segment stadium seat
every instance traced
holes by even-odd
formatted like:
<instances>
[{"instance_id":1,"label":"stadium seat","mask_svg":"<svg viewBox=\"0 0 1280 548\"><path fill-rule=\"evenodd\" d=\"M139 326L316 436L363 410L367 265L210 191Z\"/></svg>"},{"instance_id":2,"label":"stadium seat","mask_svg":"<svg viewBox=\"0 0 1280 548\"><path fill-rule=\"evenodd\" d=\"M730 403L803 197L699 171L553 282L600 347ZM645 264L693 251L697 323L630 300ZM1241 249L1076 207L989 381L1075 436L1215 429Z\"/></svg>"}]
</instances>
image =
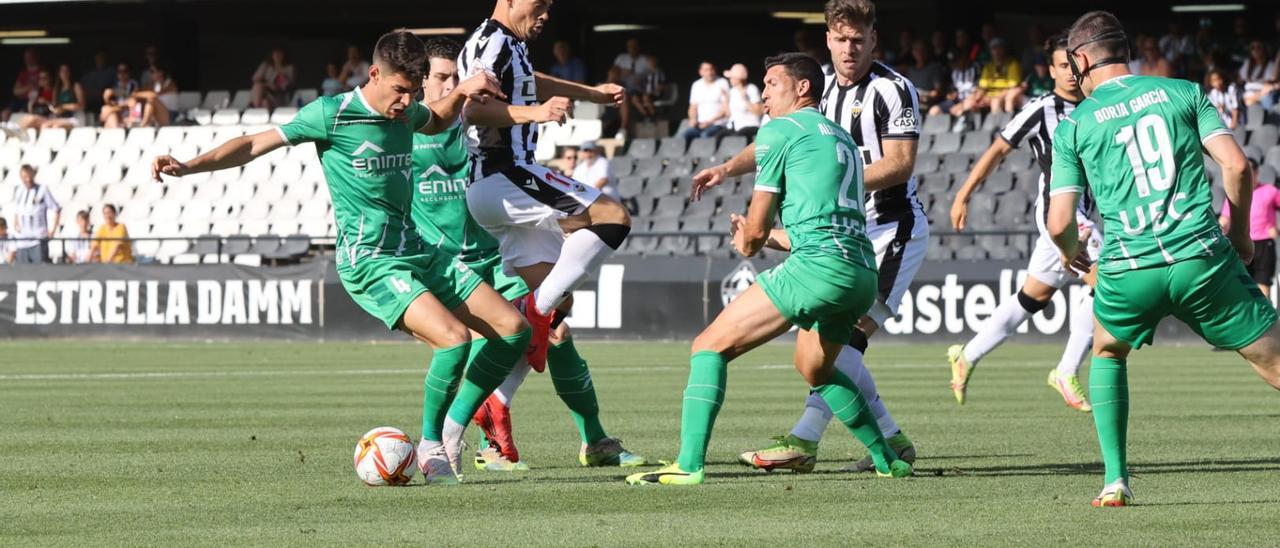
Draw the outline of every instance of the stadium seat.
<instances>
[{"instance_id":1,"label":"stadium seat","mask_svg":"<svg viewBox=\"0 0 1280 548\"><path fill-rule=\"evenodd\" d=\"M568 144L579 146L584 142L597 140L602 137L602 123L598 120L592 120L574 119L572 125L572 132L568 140ZM558 142L556 144L563 144Z\"/></svg>"},{"instance_id":2,"label":"stadium seat","mask_svg":"<svg viewBox=\"0 0 1280 548\"><path fill-rule=\"evenodd\" d=\"M1244 127L1247 129L1256 129L1263 126L1267 119L1266 110L1259 104L1255 104L1247 107L1245 113L1245 122ZM1242 133L1238 127L1235 132Z\"/></svg>"},{"instance_id":3,"label":"stadium seat","mask_svg":"<svg viewBox=\"0 0 1280 548\"><path fill-rule=\"evenodd\" d=\"M300 203L312 200L315 195L317 186L314 182L303 180L299 177L295 179L295 182L289 183L282 198L292 200Z\"/></svg>"},{"instance_id":4,"label":"stadium seat","mask_svg":"<svg viewBox=\"0 0 1280 548\"><path fill-rule=\"evenodd\" d=\"M67 130L59 128L49 128L41 130L35 145L43 147L52 150L58 150L64 145L67 139Z\"/></svg>"},{"instance_id":5,"label":"stadium seat","mask_svg":"<svg viewBox=\"0 0 1280 548\"><path fill-rule=\"evenodd\" d=\"M269 123L271 116L270 112L266 109L260 108L249 108L244 111L240 118L239 123L243 125L260 125Z\"/></svg>"},{"instance_id":6,"label":"stadium seat","mask_svg":"<svg viewBox=\"0 0 1280 548\"><path fill-rule=\"evenodd\" d=\"M713 137L693 139L687 151L688 156L698 159L704 159L716 156L717 140Z\"/></svg>"},{"instance_id":7,"label":"stadium seat","mask_svg":"<svg viewBox=\"0 0 1280 548\"><path fill-rule=\"evenodd\" d=\"M639 138L633 140L627 152L627 156L637 159L652 158L657 152L657 142L653 139L643 139Z\"/></svg>"},{"instance_id":8,"label":"stadium seat","mask_svg":"<svg viewBox=\"0 0 1280 548\"><path fill-rule=\"evenodd\" d=\"M244 205L239 217L242 222L263 221L268 221L271 208L271 202L263 200L251 200Z\"/></svg>"},{"instance_id":9,"label":"stadium seat","mask_svg":"<svg viewBox=\"0 0 1280 548\"><path fill-rule=\"evenodd\" d=\"M1009 122L1013 118L1013 113L992 113L985 118L980 128L982 133L990 134L1002 130Z\"/></svg>"},{"instance_id":10,"label":"stadium seat","mask_svg":"<svg viewBox=\"0 0 1280 548\"><path fill-rule=\"evenodd\" d=\"M686 198L682 196L670 195L658 197L652 217L655 219L678 219L684 212ZM669 230L678 230L677 226Z\"/></svg>"},{"instance_id":11,"label":"stadium seat","mask_svg":"<svg viewBox=\"0 0 1280 548\"><path fill-rule=\"evenodd\" d=\"M68 134L66 142L62 145L66 148L74 148L83 151L93 147L98 137L96 128L87 127L78 127L71 130Z\"/></svg>"},{"instance_id":12,"label":"stadium seat","mask_svg":"<svg viewBox=\"0 0 1280 548\"><path fill-rule=\"evenodd\" d=\"M1267 152L1264 159L1264 163L1275 168L1280 169L1280 146L1272 146Z\"/></svg>"},{"instance_id":13,"label":"stadium seat","mask_svg":"<svg viewBox=\"0 0 1280 548\"><path fill-rule=\"evenodd\" d=\"M921 129L922 133L935 135L949 133L951 129L952 122L949 115L943 114L926 117Z\"/></svg>"},{"instance_id":14,"label":"stadium seat","mask_svg":"<svg viewBox=\"0 0 1280 548\"><path fill-rule=\"evenodd\" d=\"M1277 145L1280 141L1280 128L1273 125L1266 125L1253 130L1249 135L1248 144L1251 146L1256 146L1263 150L1267 150Z\"/></svg>"},{"instance_id":15,"label":"stadium seat","mask_svg":"<svg viewBox=\"0 0 1280 548\"><path fill-rule=\"evenodd\" d=\"M257 254L241 254L233 257L232 263L240 266L255 267L261 266L262 257Z\"/></svg>"},{"instance_id":16,"label":"stadium seat","mask_svg":"<svg viewBox=\"0 0 1280 548\"><path fill-rule=\"evenodd\" d=\"M317 198L303 202L300 209L296 215L297 220L304 222L328 222L330 218L328 200L322 200Z\"/></svg>"},{"instance_id":17,"label":"stadium seat","mask_svg":"<svg viewBox=\"0 0 1280 548\"><path fill-rule=\"evenodd\" d=\"M235 125L239 123L241 118L240 111L229 108L227 109L222 109L215 112L210 123L213 125Z\"/></svg>"},{"instance_id":18,"label":"stadium seat","mask_svg":"<svg viewBox=\"0 0 1280 548\"><path fill-rule=\"evenodd\" d=\"M300 88L295 90L291 103L298 106L303 106L317 99L319 95L317 89L313 88Z\"/></svg>"},{"instance_id":19,"label":"stadium seat","mask_svg":"<svg viewBox=\"0 0 1280 548\"><path fill-rule=\"evenodd\" d=\"M687 178L692 176L694 171L694 159L686 157L669 158L662 172L662 175L672 177L683 177Z\"/></svg>"},{"instance_id":20,"label":"stadium seat","mask_svg":"<svg viewBox=\"0 0 1280 548\"><path fill-rule=\"evenodd\" d=\"M931 151L932 154L943 156L951 154L959 151L961 144L961 135L952 133L943 133L935 136Z\"/></svg>"},{"instance_id":21,"label":"stadium seat","mask_svg":"<svg viewBox=\"0 0 1280 548\"><path fill-rule=\"evenodd\" d=\"M716 158L729 158L734 156L743 150L749 144L748 139L744 136L736 135L733 135L722 138L715 154Z\"/></svg>"},{"instance_id":22,"label":"stadium seat","mask_svg":"<svg viewBox=\"0 0 1280 548\"><path fill-rule=\"evenodd\" d=\"M278 248L273 253L263 253L264 258L278 261L283 260L295 260L309 254L311 242L309 236L296 234L285 237L279 244Z\"/></svg>"},{"instance_id":23,"label":"stadium seat","mask_svg":"<svg viewBox=\"0 0 1280 548\"><path fill-rule=\"evenodd\" d=\"M125 142L126 136L126 131L121 128L100 129L96 143L95 149L111 151L120 146Z\"/></svg>"},{"instance_id":24,"label":"stadium seat","mask_svg":"<svg viewBox=\"0 0 1280 548\"><path fill-rule=\"evenodd\" d=\"M327 221L321 220L316 221L314 220L300 223L299 232L311 238L325 238L328 232L328 225Z\"/></svg>"},{"instance_id":25,"label":"stadium seat","mask_svg":"<svg viewBox=\"0 0 1280 548\"><path fill-rule=\"evenodd\" d=\"M965 135L960 151L970 154L980 155L986 151L990 146L992 142L992 138L987 133L981 132L970 132Z\"/></svg>"},{"instance_id":26,"label":"stadium seat","mask_svg":"<svg viewBox=\"0 0 1280 548\"><path fill-rule=\"evenodd\" d=\"M38 170L52 162L53 154L49 148L38 145L33 145L25 148L22 155L20 163L32 165Z\"/></svg>"},{"instance_id":27,"label":"stadium seat","mask_svg":"<svg viewBox=\"0 0 1280 548\"><path fill-rule=\"evenodd\" d=\"M243 111L249 108L252 101L252 91L247 89L237 90L226 108L239 111Z\"/></svg>"},{"instance_id":28,"label":"stadium seat","mask_svg":"<svg viewBox=\"0 0 1280 548\"><path fill-rule=\"evenodd\" d=\"M610 172L615 179L631 175L634 169L634 159L627 156L616 156L609 160Z\"/></svg>"},{"instance_id":29,"label":"stadium seat","mask_svg":"<svg viewBox=\"0 0 1280 548\"><path fill-rule=\"evenodd\" d=\"M257 238L260 235L269 233L270 223L265 220L242 220L240 227L240 233L246 235Z\"/></svg>"},{"instance_id":30,"label":"stadium seat","mask_svg":"<svg viewBox=\"0 0 1280 548\"><path fill-rule=\"evenodd\" d=\"M269 123L275 125L283 125L292 121L296 115L298 110L297 108L289 107L281 107L276 109L270 114Z\"/></svg>"},{"instance_id":31,"label":"stadium seat","mask_svg":"<svg viewBox=\"0 0 1280 548\"><path fill-rule=\"evenodd\" d=\"M178 94L178 100L177 104L179 112L186 112L199 107L201 103L201 94L197 91L180 91Z\"/></svg>"},{"instance_id":32,"label":"stadium seat","mask_svg":"<svg viewBox=\"0 0 1280 548\"><path fill-rule=\"evenodd\" d=\"M186 118L200 126L206 126L211 125L214 112L213 110L199 108L197 109L192 109L186 113Z\"/></svg>"},{"instance_id":33,"label":"stadium seat","mask_svg":"<svg viewBox=\"0 0 1280 548\"><path fill-rule=\"evenodd\" d=\"M195 126L186 128L185 135L182 144L196 147L197 150L212 145L216 129L211 127Z\"/></svg>"},{"instance_id":34,"label":"stadium seat","mask_svg":"<svg viewBox=\"0 0 1280 548\"><path fill-rule=\"evenodd\" d=\"M656 157L645 157L636 160L634 175L645 177L654 177L660 175L664 167L664 163L663 159Z\"/></svg>"},{"instance_id":35,"label":"stadium seat","mask_svg":"<svg viewBox=\"0 0 1280 548\"><path fill-rule=\"evenodd\" d=\"M1259 168L1257 176L1258 180L1263 184L1275 185L1277 179L1277 170L1273 167L1269 165L1264 165Z\"/></svg>"},{"instance_id":36,"label":"stadium seat","mask_svg":"<svg viewBox=\"0 0 1280 548\"><path fill-rule=\"evenodd\" d=\"M206 110L215 111L224 108L230 103L230 92L225 90L213 90L207 92L199 108Z\"/></svg>"},{"instance_id":37,"label":"stadium seat","mask_svg":"<svg viewBox=\"0 0 1280 548\"><path fill-rule=\"evenodd\" d=\"M226 237L234 236L240 234L240 223L235 220L228 219L224 220L215 220L212 224L210 232L219 236Z\"/></svg>"},{"instance_id":38,"label":"stadium seat","mask_svg":"<svg viewBox=\"0 0 1280 548\"><path fill-rule=\"evenodd\" d=\"M279 235L266 233L255 236L253 244L248 253L263 256L268 256L278 251L281 246L281 240Z\"/></svg>"},{"instance_id":39,"label":"stadium seat","mask_svg":"<svg viewBox=\"0 0 1280 548\"><path fill-rule=\"evenodd\" d=\"M625 198L631 198L644 193L646 179L642 176L625 176L619 178L617 182L617 189L620 195Z\"/></svg>"},{"instance_id":40,"label":"stadium seat","mask_svg":"<svg viewBox=\"0 0 1280 548\"><path fill-rule=\"evenodd\" d=\"M658 156L664 159L677 159L685 157L687 142L683 137L670 137L662 139L658 152Z\"/></svg>"},{"instance_id":41,"label":"stadium seat","mask_svg":"<svg viewBox=\"0 0 1280 548\"><path fill-rule=\"evenodd\" d=\"M954 152L945 156L941 166L940 171L944 173L963 173L968 171L970 164L970 156L966 153Z\"/></svg>"}]
</instances>

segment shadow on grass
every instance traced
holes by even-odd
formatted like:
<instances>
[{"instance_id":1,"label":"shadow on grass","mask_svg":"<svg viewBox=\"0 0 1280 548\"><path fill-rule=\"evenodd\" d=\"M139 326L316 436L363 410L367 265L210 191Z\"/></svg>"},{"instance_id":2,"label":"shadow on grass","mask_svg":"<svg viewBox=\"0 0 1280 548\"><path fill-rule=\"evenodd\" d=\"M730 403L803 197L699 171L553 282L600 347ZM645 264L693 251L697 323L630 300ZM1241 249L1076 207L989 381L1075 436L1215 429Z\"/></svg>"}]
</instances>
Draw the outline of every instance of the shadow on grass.
<instances>
[{"instance_id":1,"label":"shadow on grass","mask_svg":"<svg viewBox=\"0 0 1280 548\"><path fill-rule=\"evenodd\" d=\"M921 477L962 477L966 476L985 477L1036 476L1061 475L1086 475L1102 474L1103 464L1096 462L1091 463L1052 463L1029 465L936 468L916 467L915 475ZM1159 462L1130 462L1131 473L1136 476L1151 474L1197 473L1279 472L1280 472L1280 458L1264 458L1260 459L1213 459L1193 461ZM926 465L929 459L921 459Z\"/></svg>"}]
</instances>

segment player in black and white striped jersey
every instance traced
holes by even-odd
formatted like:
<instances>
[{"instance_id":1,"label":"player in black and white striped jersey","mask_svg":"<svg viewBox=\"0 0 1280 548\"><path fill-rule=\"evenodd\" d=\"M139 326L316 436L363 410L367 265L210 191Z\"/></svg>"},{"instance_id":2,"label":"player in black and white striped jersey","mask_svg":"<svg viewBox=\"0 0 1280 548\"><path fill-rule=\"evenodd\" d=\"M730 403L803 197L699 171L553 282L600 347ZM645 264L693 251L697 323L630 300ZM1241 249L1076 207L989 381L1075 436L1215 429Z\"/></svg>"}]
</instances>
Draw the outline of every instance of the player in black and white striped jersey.
<instances>
[{"instance_id":1,"label":"player in black and white striped jersey","mask_svg":"<svg viewBox=\"0 0 1280 548\"><path fill-rule=\"evenodd\" d=\"M554 173L534 161L540 122L564 122L572 100L577 99L603 104L620 104L626 99L622 87L608 83L592 87L555 78L535 70L529 59L526 42L538 38L549 18L550 0L496 0L493 14L472 33L457 61L464 78L482 72L493 73L508 101L469 102L465 114L468 129L468 145L473 164L472 181L467 190L468 207L475 220L498 239L506 271L520 275L534 291L521 303L535 333L528 360L539 371L545 365L548 335L555 311L588 275L596 270L622 244L630 230L630 217L624 206L591 186Z\"/></svg>"},{"instance_id":2,"label":"player in black and white striped jersey","mask_svg":"<svg viewBox=\"0 0 1280 548\"><path fill-rule=\"evenodd\" d=\"M827 83L821 111L850 132L860 149L865 168L867 231L876 250L879 273L879 292L877 301L855 331L852 340L837 358L836 367L854 380L873 409L885 438L905 462L914 462L915 448L880 400L873 378L863 360L868 338L896 314L896 310L925 257L928 245L929 224L917 195L913 175L919 132L918 94L910 81L872 58L875 45L875 5L869 0L829 0L826 5L827 41L835 74ZM822 398L811 394L801 419L783 440L769 447L741 454L741 462L763 469L791 468L805 470L816 460L816 445L832 415ZM715 186L727 178L748 173L754 166L754 145L724 164L703 170L694 179L695 200L706 187ZM852 471L872 470L869 457L853 465ZM785 234L776 228L770 240L781 245L785 240Z\"/></svg>"},{"instance_id":3,"label":"player in black and white striped jersey","mask_svg":"<svg viewBox=\"0 0 1280 548\"><path fill-rule=\"evenodd\" d=\"M1031 101L1018 112L975 165L953 202L951 213L953 227L958 231L965 229L970 198L1009 153L1025 144L1029 147L1041 170L1034 214L1039 236L1027 267L1028 277L1015 298L1005 299L984 326L967 344L952 346L947 353L953 371L952 388L958 403L965 403L969 378L981 359L1014 333L1019 325L1046 307L1057 292L1081 273L1074 273L1063 267L1058 251L1046 229L1047 209L1052 160L1052 138L1059 122L1069 115L1084 97L1070 71L1067 57L1065 36L1050 38L1045 48L1045 57L1051 59L1050 74L1055 82L1054 90ZM1091 408L1078 381L1077 369L1091 348L1094 325L1092 314L1072 314L1068 341L1059 364L1049 375L1048 382L1071 408L1088 412ZM1077 223L1091 231L1091 249L1094 260L1101 244L1101 233L1092 221L1094 200L1086 190L1077 213ZM1092 310L1092 295L1087 295L1077 310Z\"/></svg>"}]
</instances>

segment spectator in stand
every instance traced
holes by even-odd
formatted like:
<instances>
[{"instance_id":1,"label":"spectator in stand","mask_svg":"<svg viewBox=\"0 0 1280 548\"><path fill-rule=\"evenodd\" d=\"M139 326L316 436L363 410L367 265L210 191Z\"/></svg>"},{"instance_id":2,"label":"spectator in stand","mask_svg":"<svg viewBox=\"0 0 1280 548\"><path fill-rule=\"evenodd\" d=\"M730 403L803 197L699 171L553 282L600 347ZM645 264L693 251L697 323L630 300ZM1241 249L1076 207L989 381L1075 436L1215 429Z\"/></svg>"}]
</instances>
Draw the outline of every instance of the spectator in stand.
<instances>
[{"instance_id":1,"label":"spectator in stand","mask_svg":"<svg viewBox=\"0 0 1280 548\"><path fill-rule=\"evenodd\" d=\"M0 216L0 264L13 264L16 257L16 251L13 246L8 230L7 220Z\"/></svg>"},{"instance_id":2,"label":"spectator in stand","mask_svg":"<svg viewBox=\"0 0 1280 548\"><path fill-rule=\"evenodd\" d=\"M645 75L643 87L639 92L631 94L630 99L631 105L643 118L651 120L657 116L655 101L663 96L666 90L666 80L665 73L659 66L656 56L647 55L648 63L652 70Z\"/></svg>"},{"instance_id":3,"label":"spectator in stand","mask_svg":"<svg viewBox=\"0 0 1280 548\"><path fill-rule=\"evenodd\" d=\"M140 87L144 89L150 89L157 78L154 72L160 65L160 55L157 47L153 45L149 45L144 50L144 67L140 74L139 83Z\"/></svg>"},{"instance_id":4,"label":"spectator in stand","mask_svg":"<svg viewBox=\"0 0 1280 548\"><path fill-rule=\"evenodd\" d=\"M1138 57L1130 62L1130 69L1133 74L1148 76L1172 77L1173 73L1172 64L1162 54L1156 39L1152 37L1140 37L1138 44Z\"/></svg>"},{"instance_id":5,"label":"spectator in stand","mask_svg":"<svg viewBox=\"0 0 1280 548\"><path fill-rule=\"evenodd\" d=\"M608 160L600 152L599 147L595 141L586 141L580 147L578 160L571 176L575 180L588 184L600 190L605 194L617 199L621 198L614 185L610 184L612 175Z\"/></svg>"},{"instance_id":6,"label":"spectator in stand","mask_svg":"<svg viewBox=\"0 0 1280 548\"><path fill-rule=\"evenodd\" d=\"M899 31L897 49L892 52L889 60L891 65L902 68L908 67L914 64L912 49L912 45L916 39L914 30L909 27Z\"/></svg>"},{"instance_id":7,"label":"spectator in stand","mask_svg":"<svg viewBox=\"0 0 1280 548\"><path fill-rule=\"evenodd\" d=\"M357 46L352 45L347 48L347 60L343 65L339 75L338 79L344 83L346 90L352 90L365 84L369 78L370 65Z\"/></svg>"},{"instance_id":8,"label":"spectator in stand","mask_svg":"<svg viewBox=\"0 0 1280 548\"><path fill-rule=\"evenodd\" d=\"M996 30L994 24L990 22L982 23L979 36L980 42L975 45L979 47L975 58L976 64L980 67L984 67L992 60L992 41L997 39Z\"/></svg>"},{"instance_id":9,"label":"spectator in stand","mask_svg":"<svg viewBox=\"0 0 1280 548\"><path fill-rule=\"evenodd\" d=\"M1240 94L1234 82L1229 82L1224 71L1215 68L1207 77L1208 97L1209 101L1218 112L1222 120L1228 129L1234 130L1241 125L1243 113L1241 107Z\"/></svg>"},{"instance_id":10,"label":"spectator in stand","mask_svg":"<svg viewBox=\"0 0 1280 548\"><path fill-rule=\"evenodd\" d=\"M580 83L586 83L587 76L585 64L581 58L573 56L571 46L567 40L557 40L553 46L553 54L556 60L550 70L551 75L564 80Z\"/></svg>"},{"instance_id":11,"label":"spectator in stand","mask_svg":"<svg viewBox=\"0 0 1280 548\"><path fill-rule=\"evenodd\" d=\"M125 225L117 222L117 210L114 205L108 204L103 207L104 224L97 231L94 236L95 240L92 245L91 262L123 264L133 262L132 245Z\"/></svg>"},{"instance_id":12,"label":"spectator in stand","mask_svg":"<svg viewBox=\"0 0 1280 548\"><path fill-rule=\"evenodd\" d=\"M958 57L965 57L972 63L976 63L980 52L980 48L978 44L973 43L972 39L967 30L963 28L959 28L955 30L954 39L954 44L951 53L949 53L949 59L953 61Z\"/></svg>"},{"instance_id":13,"label":"spectator in stand","mask_svg":"<svg viewBox=\"0 0 1280 548\"><path fill-rule=\"evenodd\" d=\"M572 177L576 169L579 155L579 151L577 147L567 146L562 149L559 163L557 170L560 174L568 177Z\"/></svg>"},{"instance_id":14,"label":"spectator in stand","mask_svg":"<svg viewBox=\"0 0 1280 548\"><path fill-rule=\"evenodd\" d=\"M1055 81L1049 73L1049 67L1043 55L1034 61L1032 70L1022 83L1021 87L1026 97L1034 98L1049 92L1053 90L1055 86Z\"/></svg>"},{"instance_id":15,"label":"spectator in stand","mask_svg":"<svg viewBox=\"0 0 1280 548\"><path fill-rule=\"evenodd\" d=\"M749 82L749 73L746 66L740 63L734 65L731 69L725 72L725 77L729 80L730 86L728 91L729 103L729 131L753 139L761 125L761 117L764 112L764 106L759 88L755 85Z\"/></svg>"},{"instance_id":16,"label":"spectator in stand","mask_svg":"<svg viewBox=\"0 0 1280 548\"><path fill-rule=\"evenodd\" d=\"M612 81L616 81L626 87L629 92L638 92L642 87L645 75L653 69L649 64L649 58L642 53L639 40L634 37L626 41L626 51L619 54L615 59L611 71L613 75Z\"/></svg>"},{"instance_id":17,"label":"spectator in stand","mask_svg":"<svg viewBox=\"0 0 1280 548\"><path fill-rule=\"evenodd\" d=\"M1271 285L1275 281L1276 267L1276 256L1275 241L1277 237L1276 216L1280 209L1280 193L1273 184L1263 184L1258 177L1258 163L1253 159L1249 159L1253 175L1253 187L1250 214L1250 235L1254 245L1254 259L1246 267L1252 278L1264 295L1269 299L1271 295ZM1224 201L1219 220L1221 226L1225 230L1230 226L1230 205Z\"/></svg>"},{"instance_id":18,"label":"spectator in stand","mask_svg":"<svg viewBox=\"0 0 1280 548\"><path fill-rule=\"evenodd\" d=\"M0 112L0 122L8 120L13 112L26 112L32 99L32 94L36 92L39 78L42 69L35 49L26 49L23 54L23 68L18 72L12 88L13 96L11 100Z\"/></svg>"},{"instance_id":19,"label":"spectator in stand","mask_svg":"<svg viewBox=\"0 0 1280 548\"><path fill-rule=\"evenodd\" d=\"M930 110L930 115L948 113L952 116L959 117L971 111L978 111L988 107L988 100L983 89L978 86L978 71L972 60L966 55L958 55L952 60L950 75L951 88L948 92L945 99ZM953 131L958 132L965 130L965 118L958 118Z\"/></svg>"},{"instance_id":20,"label":"spectator in stand","mask_svg":"<svg viewBox=\"0 0 1280 548\"><path fill-rule=\"evenodd\" d=\"M17 264L36 264L49 262L48 243L47 239L54 236L54 231L61 221L61 208L46 185L40 185L35 182L36 171L30 164L20 166L20 175L22 186L15 194L17 213L15 220L15 233L18 240L15 244ZM48 216L51 212L55 217L51 226Z\"/></svg>"},{"instance_id":21,"label":"spectator in stand","mask_svg":"<svg viewBox=\"0 0 1280 548\"><path fill-rule=\"evenodd\" d=\"M950 49L947 43L946 33L941 30L934 30L930 36L930 57L939 63L944 65L950 61Z\"/></svg>"},{"instance_id":22,"label":"spectator in stand","mask_svg":"<svg viewBox=\"0 0 1280 548\"><path fill-rule=\"evenodd\" d=\"M129 100L138 89L138 82L132 79L128 64L121 63L116 68L116 80L113 87L107 88L103 93L103 106L99 115L99 119L102 125L107 128L124 128L130 117L130 107Z\"/></svg>"},{"instance_id":23,"label":"spectator in stand","mask_svg":"<svg viewBox=\"0 0 1280 548\"><path fill-rule=\"evenodd\" d=\"M342 82L339 77L340 73L338 66L334 63L327 63L325 67L326 78L320 83L320 88L322 96L327 97L335 96L343 92L344 87Z\"/></svg>"},{"instance_id":24,"label":"spectator in stand","mask_svg":"<svg viewBox=\"0 0 1280 548\"><path fill-rule=\"evenodd\" d=\"M26 118L32 118L43 119L51 114L54 101L53 79L50 73L46 70L42 69L39 74L34 90L30 95L27 107L24 111L30 115Z\"/></svg>"},{"instance_id":25,"label":"spectator in stand","mask_svg":"<svg viewBox=\"0 0 1280 548\"><path fill-rule=\"evenodd\" d=\"M685 139L690 141L696 138L717 136L725 130L729 112L728 85L727 81L718 77L715 65L709 61L702 61L699 70L700 79L692 83L689 99L688 121L689 125L683 135Z\"/></svg>"},{"instance_id":26,"label":"spectator in stand","mask_svg":"<svg viewBox=\"0 0 1280 548\"><path fill-rule=\"evenodd\" d=\"M984 91L985 96L989 98L991 113L1016 112L1023 95L1021 85L1023 77L1019 62L1010 56L1007 44L1003 38L994 37L989 40L990 61L983 66L978 84Z\"/></svg>"},{"instance_id":27,"label":"spectator in stand","mask_svg":"<svg viewBox=\"0 0 1280 548\"><path fill-rule=\"evenodd\" d=\"M1232 43L1230 47L1230 56L1232 61L1236 64L1243 64L1249 57L1251 53L1250 50L1254 40L1249 32L1248 19L1243 16L1238 16L1233 19Z\"/></svg>"},{"instance_id":28,"label":"spectator in stand","mask_svg":"<svg viewBox=\"0 0 1280 548\"><path fill-rule=\"evenodd\" d=\"M1187 61L1196 56L1197 51L1194 37L1186 32L1181 22L1174 20L1169 23L1167 34L1160 38L1157 45L1160 53L1175 71L1179 70L1186 65Z\"/></svg>"},{"instance_id":29,"label":"spectator in stand","mask_svg":"<svg viewBox=\"0 0 1280 548\"><path fill-rule=\"evenodd\" d=\"M1027 28L1027 44L1020 57L1020 64L1024 74L1031 74L1034 70L1035 65L1039 62L1045 62L1044 49L1045 39L1043 25L1036 23ZM1053 86L1052 80L1050 80L1050 90ZM1047 74L1047 61L1046 63L1046 76Z\"/></svg>"},{"instance_id":30,"label":"spectator in stand","mask_svg":"<svg viewBox=\"0 0 1280 548\"><path fill-rule=\"evenodd\" d=\"M76 239L67 240L64 249L65 254L64 261L73 264L91 263L93 253L92 242L93 236L90 223L90 215L88 210L82 210L76 213L76 219L78 230Z\"/></svg>"},{"instance_id":31,"label":"spectator in stand","mask_svg":"<svg viewBox=\"0 0 1280 548\"><path fill-rule=\"evenodd\" d=\"M162 127L171 124L171 114L178 110L178 87L164 68L158 67L151 67L152 84L149 89L141 89L133 94L130 99L130 121L129 125Z\"/></svg>"},{"instance_id":32,"label":"spectator in stand","mask_svg":"<svg viewBox=\"0 0 1280 548\"><path fill-rule=\"evenodd\" d=\"M115 83L116 78L115 67L110 65L108 56L105 51L97 51L94 56L94 68L82 76L80 81L87 101L84 111L87 113L100 111L103 105L102 100L104 91Z\"/></svg>"},{"instance_id":33,"label":"spectator in stand","mask_svg":"<svg viewBox=\"0 0 1280 548\"><path fill-rule=\"evenodd\" d=\"M276 47L271 52L270 56L259 65L252 78L253 85L251 105L256 108L265 108L269 109L288 105L289 100L296 83L294 65L288 62L285 51L282 47Z\"/></svg>"},{"instance_id":34,"label":"spectator in stand","mask_svg":"<svg viewBox=\"0 0 1280 548\"><path fill-rule=\"evenodd\" d=\"M1276 71L1280 68L1280 54L1273 62L1267 54L1266 45L1260 40L1255 39L1250 42L1248 49L1248 57L1241 66L1239 72L1239 78L1244 86L1243 100L1245 105L1264 104L1264 108L1270 109L1271 97L1277 88L1277 82L1280 78Z\"/></svg>"},{"instance_id":35,"label":"spectator in stand","mask_svg":"<svg viewBox=\"0 0 1280 548\"><path fill-rule=\"evenodd\" d=\"M943 66L936 60L930 57L929 49L923 40L918 39L913 42L911 57L914 63L902 72L915 86L919 95L921 108L927 109L937 104L944 98L946 90L946 72Z\"/></svg>"},{"instance_id":36,"label":"spectator in stand","mask_svg":"<svg viewBox=\"0 0 1280 548\"><path fill-rule=\"evenodd\" d=\"M84 110L86 96L83 86L72 78L70 66L63 63L59 68L58 77L53 84L52 91L53 100L46 115L34 116L29 116L22 121L20 127L24 129L33 128L43 129L52 128L58 128L67 129L78 126L80 122L76 115Z\"/></svg>"}]
</instances>

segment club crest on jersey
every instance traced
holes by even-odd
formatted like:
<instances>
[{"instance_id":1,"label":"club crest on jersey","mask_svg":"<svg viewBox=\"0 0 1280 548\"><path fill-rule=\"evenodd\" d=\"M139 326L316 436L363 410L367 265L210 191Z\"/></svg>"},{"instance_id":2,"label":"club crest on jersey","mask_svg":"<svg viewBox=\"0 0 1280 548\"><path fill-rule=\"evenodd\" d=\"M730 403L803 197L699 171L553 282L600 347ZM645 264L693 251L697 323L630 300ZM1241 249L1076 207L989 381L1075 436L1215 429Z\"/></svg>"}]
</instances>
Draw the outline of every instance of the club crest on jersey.
<instances>
[{"instance_id":1,"label":"club crest on jersey","mask_svg":"<svg viewBox=\"0 0 1280 548\"><path fill-rule=\"evenodd\" d=\"M855 99L851 104L851 115L855 118L859 117L862 112L862 102Z\"/></svg>"}]
</instances>

